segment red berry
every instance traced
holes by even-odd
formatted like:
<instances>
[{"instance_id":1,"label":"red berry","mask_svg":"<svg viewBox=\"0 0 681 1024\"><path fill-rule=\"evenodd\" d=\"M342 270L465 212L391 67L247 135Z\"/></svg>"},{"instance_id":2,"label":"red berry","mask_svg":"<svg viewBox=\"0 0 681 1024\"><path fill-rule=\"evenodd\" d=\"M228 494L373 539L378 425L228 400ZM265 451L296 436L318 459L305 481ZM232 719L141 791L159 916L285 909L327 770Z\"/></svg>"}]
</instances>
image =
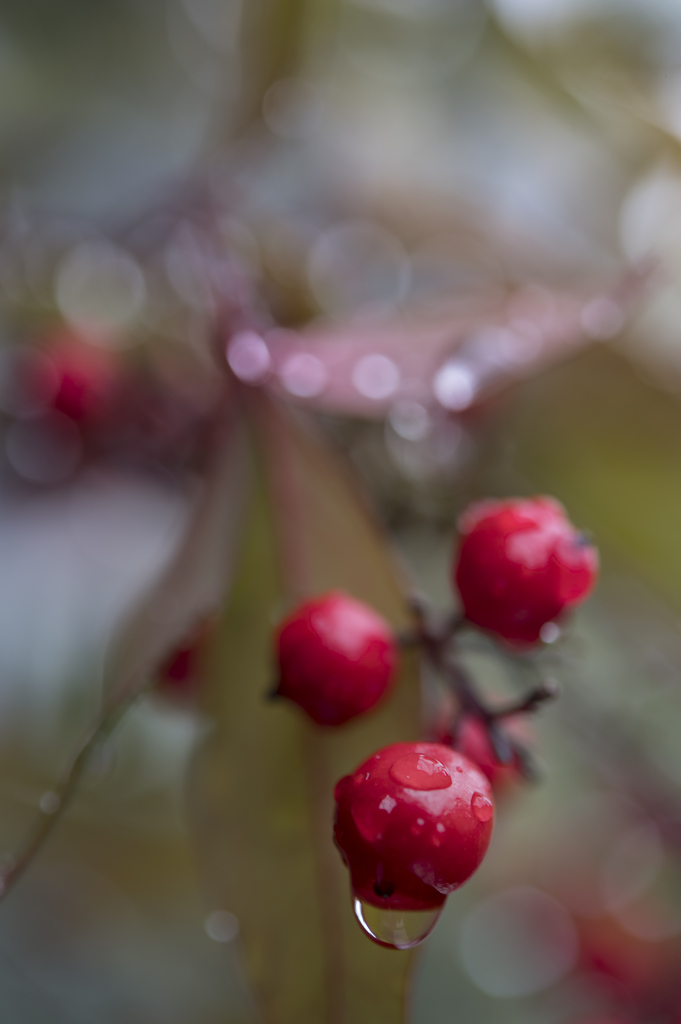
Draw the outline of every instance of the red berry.
<instances>
[{"instance_id":1,"label":"red berry","mask_svg":"<svg viewBox=\"0 0 681 1024\"><path fill-rule=\"evenodd\" d=\"M195 645L181 647L174 652L163 666L159 675L158 690L164 694L182 698L193 697L198 685L198 661L199 653Z\"/></svg>"},{"instance_id":2,"label":"red berry","mask_svg":"<svg viewBox=\"0 0 681 1024\"><path fill-rule=\"evenodd\" d=\"M41 350L25 349L13 369L22 404L41 409L51 408L67 416L75 422L84 425L101 422L111 415L120 389L121 375L117 357L109 350L98 345L95 339L71 332L61 332L45 338Z\"/></svg>"},{"instance_id":3,"label":"red berry","mask_svg":"<svg viewBox=\"0 0 681 1024\"><path fill-rule=\"evenodd\" d=\"M422 910L440 907L447 895L464 883L480 865L491 838L494 809L489 781L465 756L439 743L397 743L380 750L336 785L335 841L350 871L352 887L357 898L372 905L395 910Z\"/></svg>"},{"instance_id":4,"label":"red berry","mask_svg":"<svg viewBox=\"0 0 681 1024\"><path fill-rule=\"evenodd\" d=\"M165 696L184 701L193 701L197 696L200 684L200 669L203 650L215 627L215 619L211 617L200 622L171 654L162 665L158 674L157 691Z\"/></svg>"},{"instance_id":5,"label":"red berry","mask_svg":"<svg viewBox=\"0 0 681 1024\"><path fill-rule=\"evenodd\" d=\"M389 624L369 607L336 590L301 605L279 627L276 637L276 648L280 677L277 693L299 704L316 723L323 725L340 725L373 707L385 693L393 677L397 658L395 641Z\"/></svg>"},{"instance_id":6,"label":"red berry","mask_svg":"<svg viewBox=\"0 0 681 1024\"><path fill-rule=\"evenodd\" d=\"M479 627L496 633L511 643L534 643L539 640L542 627L584 599L592 589L598 572L598 552L570 523L562 506L552 498L537 497L528 499L491 500L473 504L462 515L459 525L462 536L454 569L454 579L460 593L467 619Z\"/></svg>"},{"instance_id":7,"label":"red berry","mask_svg":"<svg viewBox=\"0 0 681 1024\"><path fill-rule=\"evenodd\" d=\"M633 934L617 919L606 916L598 918L582 918L577 920L580 934L581 960L581 969L591 977L600 981L602 987L610 988L614 995L641 1002L672 987L678 977L678 946L675 939L649 941ZM644 914L641 919L648 923L656 917L655 908L647 906L645 910L652 910L652 915Z\"/></svg>"},{"instance_id":8,"label":"red berry","mask_svg":"<svg viewBox=\"0 0 681 1024\"><path fill-rule=\"evenodd\" d=\"M53 407L77 422L97 420L108 414L118 382L115 359L110 352L76 337L65 336L55 339L48 353L56 372L56 388L52 403Z\"/></svg>"},{"instance_id":9,"label":"red berry","mask_svg":"<svg viewBox=\"0 0 681 1024\"><path fill-rule=\"evenodd\" d=\"M508 788L521 779L520 761L516 753L508 764L501 763L495 753L485 724L480 717L467 715L459 723L453 740L454 746L480 769L488 779L495 793ZM516 720L510 719L504 722L504 728L509 734L522 732L522 725Z\"/></svg>"}]
</instances>

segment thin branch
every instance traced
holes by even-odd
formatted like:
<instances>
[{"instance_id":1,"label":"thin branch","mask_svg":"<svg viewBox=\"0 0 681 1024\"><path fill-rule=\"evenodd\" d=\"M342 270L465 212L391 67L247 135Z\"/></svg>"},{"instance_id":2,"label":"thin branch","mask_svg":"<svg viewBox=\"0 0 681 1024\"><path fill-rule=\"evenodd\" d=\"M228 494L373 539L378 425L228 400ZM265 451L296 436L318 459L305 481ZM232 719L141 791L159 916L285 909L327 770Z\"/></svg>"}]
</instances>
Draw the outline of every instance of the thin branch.
<instances>
[{"instance_id":1,"label":"thin branch","mask_svg":"<svg viewBox=\"0 0 681 1024\"><path fill-rule=\"evenodd\" d=\"M522 713L532 713L548 700L556 699L560 692L560 685L557 680L550 678L542 681L523 698L491 713L495 719L507 718Z\"/></svg>"},{"instance_id":2,"label":"thin branch","mask_svg":"<svg viewBox=\"0 0 681 1024\"><path fill-rule=\"evenodd\" d=\"M485 729L495 757L501 766L515 764L520 774L533 782L540 776L530 751L507 734L502 724L503 719L519 714L533 712L542 704L558 695L560 685L553 679L542 680L522 698L500 709L490 708L478 693L472 681L458 660L452 656L453 641L457 633L468 625L465 615L458 613L451 615L438 627L433 626L427 600L417 593L409 599L409 607L415 620L413 628L398 635L398 641L402 647L420 647L435 669L455 695L459 708L456 721L460 721L464 715L478 719ZM456 737L456 723L453 730Z\"/></svg>"},{"instance_id":3,"label":"thin branch","mask_svg":"<svg viewBox=\"0 0 681 1024\"><path fill-rule=\"evenodd\" d=\"M536 783L542 780L543 774L538 767L533 753L526 747L522 744L514 740L510 740L513 753L513 759L519 773L529 782Z\"/></svg>"},{"instance_id":4,"label":"thin branch","mask_svg":"<svg viewBox=\"0 0 681 1024\"><path fill-rule=\"evenodd\" d=\"M0 900L5 898L37 856L64 813L75 793L93 755L110 736L125 714L140 695L139 688L120 696L103 711L101 717L81 746L64 778L56 787L43 793L40 799L38 814L21 847L17 853L6 860L0 871Z\"/></svg>"}]
</instances>

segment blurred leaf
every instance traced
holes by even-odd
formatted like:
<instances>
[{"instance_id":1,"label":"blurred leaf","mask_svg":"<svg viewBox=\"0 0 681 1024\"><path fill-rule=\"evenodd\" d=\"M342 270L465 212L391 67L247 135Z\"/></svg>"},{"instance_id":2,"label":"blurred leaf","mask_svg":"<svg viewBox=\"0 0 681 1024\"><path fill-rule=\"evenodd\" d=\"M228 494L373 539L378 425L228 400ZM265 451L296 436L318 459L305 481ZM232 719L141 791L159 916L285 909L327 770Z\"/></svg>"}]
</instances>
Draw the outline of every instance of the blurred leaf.
<instances>
[{"instance_id":1,"label":"blurred leaf","mask_svg":"<svg viewBox=\"0 0 681 1024\"><path fill-rule=\"evenodd\" d=\"M280 78L297 74L304 52L301 40L310 17L311 7L307 0L254 0L243 7L240 19L240 45L245 56L239 115L232 129L235 133L244 133L261 118L262 100L269 87Z\"/></svg>"},{"instance_id":2,"label":"blurred leaf","mask_svg":"<svg viewBox=\"0 0 681 1024\"><path fill-rule=\"evenodd\" d=\"M379 746L414 736L418 730L418 682L415 662L406 657L396 689L382 708L339 730L323 730L310 725L296 706L264 699L273 682L272 627L284 610L282 598L340 585L375 606L398 627L406 622L402 589L384 542L341 469L319 443L262 394L251 393L248 404L259 431L264 468L251 512L236 585L225 613L214 655L209 701L216 720L215 731L196 761L189 801L197 835L207 897L211 906L233 912L239 917L248 974L268 1024L375 1024L401 1021L410 956L376 947L362 934L352 914L348 875L332 842L333 784ZM283 565L283 584L276 576L277 557Z\"/></svg>"},{"instance_id":3,"label":"blurred leaf","mask_svg":"<svg viewBox=\"0 0 681 1024\"><path fill-rule=\"evenodd\" d=\"M623 559L677 608L681 607L681 535L678 522L681 503L681 408L677 397L666 394L642 380L631 365L610 350L596 349L572 362L524 385L515 398L515 418L511 435L518 448L520 468L538 486L564 499L575 520L595 533L605 555L615 566Z\"/></svg>"},{"instance_id":4,"label":"blurred leaf","mask_svg":"<svg viewBox=\"0 0 681 1024\"><path fill-rule=\"evenodd\" d=\"M556 73L555 67L542 51L538 52L517 33L508 30L504 23L492 12L488 21L488 40L497 50L499 54L519 70L527 81L541 95L552 102L557 113L576 121L589 128L594 127L590 113L571 92Z\"/></svg>"},{"instance_id":5,"label":"blurred leaf","mask_svg":"<svg viewBox=\"0 0 681 1024\"><path fill-rule=\"evenodd\" d=\"M109 699L138 687L200 622L220 608L232 573L247 481L247 466L244 432L232 410L228 409L217 426L213 440L213 457L182 542L154 587L138 604L115 640L106 680Z\"/></svg>"},{"instance_id":6,"label":"blurred leaf","mask_svg":"<svg viewBox=\"0 0 681 1024\"><path fill-rule=\"evenodd\" d=\"M595 338L618 333L631 304L638 298L648 271L624 273L614 287L599 294L592 288L563 292L538 285L521 286L493 296L448 302L446 308L413 310L403 315L355 323L313 325L299 333L273 330L267 338L277 376L272 381L273 390L327 412L371 418L383 418L396 401L407 399L429 406L442 399L435 382L436 374L453 356L471 383L470 405L568 355ZM459 411L463 406L454 401L451 407Z\"/></svg>"}]
</instances>

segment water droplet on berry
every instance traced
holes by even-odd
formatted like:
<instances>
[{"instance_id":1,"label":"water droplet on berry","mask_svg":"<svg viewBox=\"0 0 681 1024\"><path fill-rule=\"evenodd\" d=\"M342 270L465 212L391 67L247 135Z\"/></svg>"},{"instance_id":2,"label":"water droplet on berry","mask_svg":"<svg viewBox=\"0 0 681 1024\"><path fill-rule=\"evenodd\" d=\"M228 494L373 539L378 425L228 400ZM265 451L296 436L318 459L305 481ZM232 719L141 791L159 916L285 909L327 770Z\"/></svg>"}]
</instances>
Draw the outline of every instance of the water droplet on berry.
<instances>
[{"instance_id":1,"label":"water droplet on berry","mask_svg":"<svg viewBox=\"0 0 681 1024\"><path fill-rule=\"evenodd\" d=\"M436 758L429 755L413 752L399 758L390 766L389 774L393 781L407 788L424 791L448 788L452 783L451 777L445 766Z\"/></svg>"},{"instance_id":2,"label":"water droplet on berry","mask_svg":"<svg viewBox=\"0 0 681 1024\"><path fill-rule=\"evenodd\" d=\"M540 628L540 637L543 642L549 644L553 643L560 638L561 631L559 626L553 622L547 622Z\"/></svg>"},{"instance_id":3,"label":"water droplet on berry","mask_svg":"<svg viewBox=\"0 0 681 1024\"><path fill-rule=\"evenodd\" d=\"M477 820L483 823L489 821L493 814L494 809L491 800L487 797L476 791L471 800L471 805L472 811Z\"/></svg>"},{"instance_id":4,"label":"water droplet on berry","mask_svg":"<svg viewBox=\"0 0 681 1024\"><path fill-rule=\"evenodd\" d=\"M439 918L442 907L417 911L405 911L379 907L354 897L354 912L361 927L370 938L380 945L391 948L405 950L419 945L432 931Z\"/></svg>"}]
</instances>

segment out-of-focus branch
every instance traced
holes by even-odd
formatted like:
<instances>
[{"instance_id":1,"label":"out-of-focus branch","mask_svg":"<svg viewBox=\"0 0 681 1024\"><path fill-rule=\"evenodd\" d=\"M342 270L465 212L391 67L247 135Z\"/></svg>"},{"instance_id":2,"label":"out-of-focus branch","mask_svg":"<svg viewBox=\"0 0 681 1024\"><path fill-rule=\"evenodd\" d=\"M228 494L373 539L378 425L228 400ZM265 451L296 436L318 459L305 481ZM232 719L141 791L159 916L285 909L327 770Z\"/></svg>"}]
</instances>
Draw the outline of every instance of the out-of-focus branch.
<instances>
[{"instance_id":1,"label":"out-of-focus branch","mask_svg":"<svg viewBox=\"0 0 681 1024\"><path fill-rule=\"evenodd\" d=\"M280 78L296 75L299 71L310 13L310 0L242 0L237 37L233 42L232 60L239 61L239 98L237 110L231 114L224 108L218 111L219 120L207 141L206 156L221 151L227 140L244 135L261 117L263 99L270 86Z\"/></svg>"},{"instance_id":2,"label":"out-of-focus branch","mask_svg":"<svg viewBox=\"0 0 681 1024\"><path fill-rule=\"evenodd\" d=\"M6 859L0 871L0 900L5 898L34 860L62 817L74 795L92 757L110 736L142 691L138 689L120 696L105 707L99 719L80 748L61 782L52 789L45 792L40 798L37 816L22 845L16 854Z\"/></svg>"}]
</instances>

